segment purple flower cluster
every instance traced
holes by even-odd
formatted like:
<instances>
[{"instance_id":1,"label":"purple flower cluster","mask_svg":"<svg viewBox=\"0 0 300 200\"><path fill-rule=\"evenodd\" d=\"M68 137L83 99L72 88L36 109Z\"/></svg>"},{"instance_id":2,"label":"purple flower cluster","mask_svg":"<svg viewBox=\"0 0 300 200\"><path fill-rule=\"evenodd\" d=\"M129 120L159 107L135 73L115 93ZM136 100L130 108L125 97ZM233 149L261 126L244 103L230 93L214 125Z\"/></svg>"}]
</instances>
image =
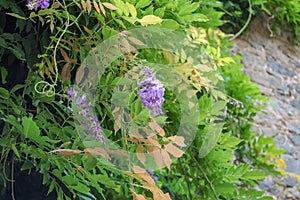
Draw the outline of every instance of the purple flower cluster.
<instances>
[{"instance_id":1,"label":"purple flower cluster","mask_svg":"<svg viewBox=\"0 0 300 200\"><path fill-rule=\"evenodd\" d=\"M37 10L38 8L45 9L49 7L49 1L51 0L27 0L27 6L29 10L33 10L33 9Z\"/></svg>"},{"instance_id":2,"label":"purple flower cluster","mask_svg":"<svg viewBox=\"0 0 300 200\"><path fill-rule=\"evenodd\" d=\"M78 106L81 110L81 111L77 113L79 114L85 118L86 120L87 118L87 122L84 122L83 124L94 137L95 135L96 140L99 140L103 142L103 144L106 140L106 139L103 135L103 131L101 125L100 127L100 122L97 118L92 116L89 110L89 105L87 102L86 98L86 94L84 94L80 97L75 89L70 87L66 91L66 92L71 100L72 99L76 106Z\"/></svg>"},{"instance_id":3,"label":"purple flower cluster","mask_svg":"<svg viewBox=\"0 0 300 200\"><path fill-rule=\"evenodd\" d=\"M138 86L144 87L138 91L138 93L140 97L141 102L143 106L151 110L151 116L155 110L157 116L161 115L162 113L162 105L165 99L164 98L164 93L165 89L162 84L159 80L157 80L152 71L150 68L145 66L144 70L146 77L143 81L139 82Z\"/></svg>"},{"instance_id":4,"label":"purple flower cluster","mask_svg":"<svg viewBox=\"0 0 300 200\"><path fill-rule=\"evenodd\" d=\"M156 176L154 176L154 171L151 169L149 168L146 170L147 172L152 178L155 182L156 184L158 181L158 177Z\"/></svg>"}]
</instances>

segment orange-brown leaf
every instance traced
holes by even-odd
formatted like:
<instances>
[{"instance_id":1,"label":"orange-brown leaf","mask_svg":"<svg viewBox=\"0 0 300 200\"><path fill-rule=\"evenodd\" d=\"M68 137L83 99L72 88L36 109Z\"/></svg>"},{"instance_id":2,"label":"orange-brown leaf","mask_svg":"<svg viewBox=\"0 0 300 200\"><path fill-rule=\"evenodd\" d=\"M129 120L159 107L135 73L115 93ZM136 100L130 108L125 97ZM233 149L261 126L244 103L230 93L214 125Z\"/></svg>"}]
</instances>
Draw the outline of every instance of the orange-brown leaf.
<instances>
[{"instance_id":1,"label":"orange-brown leaf","mask_svg":"<svg viewBox=\"0 0 300 200\"><path fill-rule=\"evenodd\" d=\"M60 51L65 61L70 63L71 62L69 57L66 52L62 49L60 49Z\"/></svg>"},{"instance_id":2,"label":"orange-brown leaf","mask_svg":"<svg viewBox=\"0 0 300 200\"><path fill-rule=\"evenodd\" d=\"M103 15L106 16L106 12L101 2L99 2L100 9Z\"/></svg>"},{"instance_id":3,"label":"orange-brown leaf","mask_svg":"<svg viewBox=\"0 0 300 200\"><path fill-rule=\"evenodd\" d=\"M136 152L137 153L137 157L142 164L144 164L146 160L145 150L144 149L143 145L137 145Z\"/></svg>"},{"instance_id":4,"label":"orange-brown leaf","mask_svg":"<svg viewBox=\"0 0 300 200\"><path fill-rule=\"evenodd\" d=\"M81 66L77 69L75 79L76 84L78 84L82 82L85 72L84 67Z\"/></svg>"},{"instance_id":5,"label":"orange-brown leaf","mask_svg":"<svg viewBox=\"0 0 300 200\"><path fill-rule=\"evenodd\" d=\"M133 166L133 171L134 171L136 176L139 178L143 179L145 181L149 184L151 185L155 185L155 182L149 174L149 173L146 172L146 170L138 166Z\"/></svg>"},{"instance_id":6,"label":"orange-brown leaf","mask_svg":"<svg viewBox=\"0 0 300 200\"><path fill-rule=\"evenodd\" d=\"M59 2L55 2L52 4L52 8L55 9L59 8L61 4Z\"/></svg>"},{"instance_id":7,"label":"orange-brown leaf","mask_svg":"<svg viewBox=\"0 0 300 200\"><path fill-rule=\"evenodd\" d=\"M87 6L85 1L83 0L81 0L81 5L83 10L86 11L87 10Z\"/></svg>"},{"instance_id":8,"label":"orange-brown leaf","mask_svg":"<svg viewBox=\"0 0 300 200\"><path fill-rule=\"evenodd\" d=\"M100 11L100 9L98 3L94 0L93 3L94 7L99 14L101 14Z\"/></svg>"},{"instance_id":9,"label":"orange-brown leaf","mask_svg":"<svg viewBox=\"0 0 300 200\"><path fill-rule=\"evenodd\" d=\"M61 74L62 83L66 80L67 80L70 75L70 70L71 72L70 67L70 63L66 63L63 68Z\"/></svg>"},{"instance_id":10,"label":"orange-brown leaf","mask_svg":"<svg viewBox=\"0 0 300 200\"><path fill-rule=\"evenodd\" d=\"M88 148L84 149L84 152L86 156L94 155L98 156L102 156L110 160L111 160L111 159L108 153L103 149L99 147L98 147L94 149Z\"/></svg>"},{"instance_id":11,"label":"orange-brown leaf","mask_svg":"<svg viewBox=\"0 0 300 200\"><path fill-rule=\"evenodd\" d=\"M169 144L165 145L165 150L175 157L177 158L181 157L184 153L184 151L183 151L172 144Z\"/></svg>"},{"instance_id":12,"label":"orange-brown leaf","mask_svg":"<svg viewBox=\"0 0 300 200\"><path fill-rule=\"evenodd\" d=\"M58 155L65 156L70 156L81 153L83 151L78 150L66 149L56 149L58 150L49 151L52 153L57 153Z\"/></svg>"},{"instance_id":13,"label":"orange-brown leaf","mask_svg":"<svg viewBox=\"0 0 300 200\"><path fill-rule=\"evenodd\" d=\"M145 44L136 38L132 37L128 37L128 40L137 45L145 45Z\"/></svg>"},{"instance_id":14,"label":"orange-brown leaf","mask_svg":"<svg viewBox=\"0 0 300 200\"><path fill-rule=\"evenodd\" d=\"M185 140L183 136L179 136L175 135L176 136L171 136L167 138L170 140L180 147L184 144L184 140Z\"/></svg>"},{"instance_id":15,"label":"orange-brown leaf","mask_svg":"<svg viewBox=\"0 0 300 200\"><path fill-rule=\"evenodd\" d=\"M161 154L164 162L166 166L170 171L171 169L171 165L172 161L167 151L163 150L161 150Z\"/></svg>"},{"instance_id":16,"label":"orange-brown leaf","mask_svg":"<svg viewBox=\"0 0 300 200\"><path fill-rule=\"evenodd\" d=\"M149 125L151 128L152 129L156 131L157 131L157 132L160 136L164 137L165 133L165 131L159 126L160 125L155 122L149 122Z\"/></svg>"},{"instance_id":17,"label":"orange-brown leaf","mask_svg":"<svg viewBox=\"0 0 300 200\"><path fill-rule=\"evenodd\" d=\"M103 2L102 4L107 8L111 10L117 10L117 7L112 4L107 2Z\"/></svg>"},{"instance_id":18,"label":"orange-brown leaf","mask_svg":"<svg viewBox=\"0 0 300 200\"><path fill-rule=\"evenodd\" d=\"M153 157L156 164L158 168L162 168L163 164L163 158L161 153L159 149L157 149L157 150L150 153Z\"/></svg>"},{"instance_id":19,"label":"orange-brown leaf","mask_svg":"<svg viewBox=\"0 0 300 200\"><path fill-rule=\"evenodd\" d=\"M92 31L85 26L83 27L86 32L90 35L92 35Z\"/></svg>"},{"instance_id":20,"label":"orange-brown leaf","mask_svg":"<svg viewBox=\"0 0 300 200\"><path fill-rule=\"evenodd\" d=\"M92 9L92 5L90 0L87 0L86 3L86 8L89 15Z\"/></svg>"},{"instance_id":21,"label":"orange-brown leaf","mask_svg":"<svg viewBox=\"0 0 300 200\"><path fill-rule=\"evenodd\" d=\"M121 41L121 45L125 48L127 52L136 51L136 48L135 48L131 45L129 43L125 38L122 38Z\"/></svg>"},{"instance_id":22,"label":"orange-brown leaf","mask_svg":"<svg viewBox=\"0 0 300 200\"><path fill-rule=\"evenodd\" d=\"M135 193L134 190L130 189L133 195L134 200L147 200L144 195Z\"/></svg>"}]
</instances>

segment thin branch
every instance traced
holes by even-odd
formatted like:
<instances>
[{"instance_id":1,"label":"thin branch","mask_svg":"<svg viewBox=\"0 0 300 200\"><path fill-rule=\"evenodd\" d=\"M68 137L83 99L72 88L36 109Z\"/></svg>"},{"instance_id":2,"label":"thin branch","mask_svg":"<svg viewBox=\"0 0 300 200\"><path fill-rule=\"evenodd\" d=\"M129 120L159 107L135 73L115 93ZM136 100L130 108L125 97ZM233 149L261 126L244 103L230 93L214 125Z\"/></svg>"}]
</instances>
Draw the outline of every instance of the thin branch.
<instances>
[{"instance_id":1,"label":"thin branch","mask_svg":"<svg viewBox=\"0 0 300 200\"><path fill-rule=\"evenodd\" d=\"M210 181L205 172L201 166L198 162L196 158L192 156L191 156L194 160L196 164L204 176L204 177L209 184L210 187L213 192L214 195L217 200L219 200L218 196L211 181Z\"/></svg>"}]
</instances>

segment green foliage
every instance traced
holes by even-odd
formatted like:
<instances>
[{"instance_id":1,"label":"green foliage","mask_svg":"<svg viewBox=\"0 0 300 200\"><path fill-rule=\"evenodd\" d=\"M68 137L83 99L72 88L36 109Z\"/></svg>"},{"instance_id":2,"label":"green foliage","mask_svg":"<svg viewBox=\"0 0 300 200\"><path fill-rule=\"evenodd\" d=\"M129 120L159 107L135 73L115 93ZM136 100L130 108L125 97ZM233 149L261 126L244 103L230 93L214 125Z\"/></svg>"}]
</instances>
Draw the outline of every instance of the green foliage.
<instances>
[{"instance_id":1,"label":"green foliage","mask_svg":"<svg viewBox=\"0 0 300 200\"><path fill-rule=\"evenodd\" d=\"M221 9L226 13L223 18L227 23L223 27L224 30L229 33L236 33L249 25L249 19L253 18L252 16L258 15L263 11L268 14L270 18L269 24L271 28L269 31L271 36L273 36L273 32L276 33L276 26L280 25L284 29L293 32L295 35L295 43L299 45L300 43L299 25L300 9L300 5L298 0L291 0L287 1L283 0L243 0L239 1L231 0L223 0L221 1L224 5Z\"/></svg>"},{"instance_id":2,"label":"green foliage","mask_svg":"<svg viewBox=\"0 0 300 200\"><path fill-rule=\"evenodd\" d=\"M269 174L278 175L273 162L282 151L276 150L272 138L257 137L251 129L254 116L263 108L254 104L255 101L267 101L260 94L259 90L241 70L238 57L230 57L228 51L230 43L224 33L217 29L225 22L221 18L228 7L215 0L195 1L127 0L113 0L105 2L84 0L78 1L51 1L51 8L29 12L22 1L13 2L6 0L0 2L0 45L0 71L1 75L0 100L1 160L0 169L1 199L9 199L11 194L28 199L147 199L216 199L271 199L263 196L265 192L254 190L255 184ZM133 152L147 152L156 156L149 160L141 156L136 158L142 164L149 162L156 166L164 165L168 168L154 173L158 178L157 184L145 170L131 165L133 171L122 171L110 162L110 154L101 149L93 149L84 145L78 132L85 131L82 127L77 127L72 113L69 108L70 100L65 94L65 89L92 76L95 72L86 72L83 63L93 66L97 64L97 55L104 59L105 63L117 57L102 73L95 92L95 109L106 137L113 141L125 153L118 156L125 156ZM164 108L166 115L158 117L150 116L150 112L141 104L137 92L137 83L141 78L140 68L145 65L151 66L162 80L167 80L173 83L173 88L166 88ZM162 49L136 49L135 47L142 44L142 38L132 37L124 37L131 28L153 27L179 31L182 35L182 43L178 43L171 53ZM198 130L194 140L184 155L181 149L185 141L179 136L174 136L184 118L184 123L199 122L197 127L188 127ZM121 54L114 49L104 54L89 54L92 49L110 37L119 35L121 46L129 53ZM134 123L142 127L154 128L154 137L137 138L125 131L129 127L133 134L136 127L130 127ZM42 190L24 193L20 187L31 176ZM181 113L200 109L200 115L190 115L188 120ZM172 70L179 76L162 76ZM188 91L182 90L184 84L189 85L192 89ZM157 39L160 32L153 32L152 39ZM195 98L195 102L185 100L186 96ZM197 63L195 58L201 54L201 63ZM127 122L128 127L120 127L121 122ZM239 101L239 106L232 105L231 101ZM170 157L179 158L171 164ZM17 75L15 69L21 70ZM119 108L112 107L111 102ZM169 67L163 69L162 64ZM12 18L14 23L8 23Z\"/></svg>"}]
</instances>

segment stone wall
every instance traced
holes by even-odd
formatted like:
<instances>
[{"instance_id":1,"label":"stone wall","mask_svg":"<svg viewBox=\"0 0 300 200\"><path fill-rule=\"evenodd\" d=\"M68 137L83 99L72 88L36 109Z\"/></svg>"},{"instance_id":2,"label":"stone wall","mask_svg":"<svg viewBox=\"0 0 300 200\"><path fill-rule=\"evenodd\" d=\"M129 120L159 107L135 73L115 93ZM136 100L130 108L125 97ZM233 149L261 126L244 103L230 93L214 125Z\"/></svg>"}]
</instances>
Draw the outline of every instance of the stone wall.
<instances>
[{"instance_id":1,"label":"stone wall","mask_svg":"<svg viewBox=\"0 0 300 200\"><path fill-rule=\"evenodd\" d=\"M286 171L291 173L300 174L300 48L293 44L293 38L291 33L278 30L276 37L270 37L271 33L268 25L269 21L267 16L263 15L253 20L247 32L242 36L235 40L235 45L232 50L234 54L240 54L243 58L244 70L246 74L250 75L251 79L259 85L263 94L271 98L265 110L267 114L260 113L255 120L255 126L259 133L269 136L274 136L278 147L287 150L283 157L287 165ZM266 190L278 199L288 200L291 199L300 199L300 193L299 191L300 185L294 177L289 177L279 180L268 178L260 183L260 188Z\"/></svg>"}]
</instances>

